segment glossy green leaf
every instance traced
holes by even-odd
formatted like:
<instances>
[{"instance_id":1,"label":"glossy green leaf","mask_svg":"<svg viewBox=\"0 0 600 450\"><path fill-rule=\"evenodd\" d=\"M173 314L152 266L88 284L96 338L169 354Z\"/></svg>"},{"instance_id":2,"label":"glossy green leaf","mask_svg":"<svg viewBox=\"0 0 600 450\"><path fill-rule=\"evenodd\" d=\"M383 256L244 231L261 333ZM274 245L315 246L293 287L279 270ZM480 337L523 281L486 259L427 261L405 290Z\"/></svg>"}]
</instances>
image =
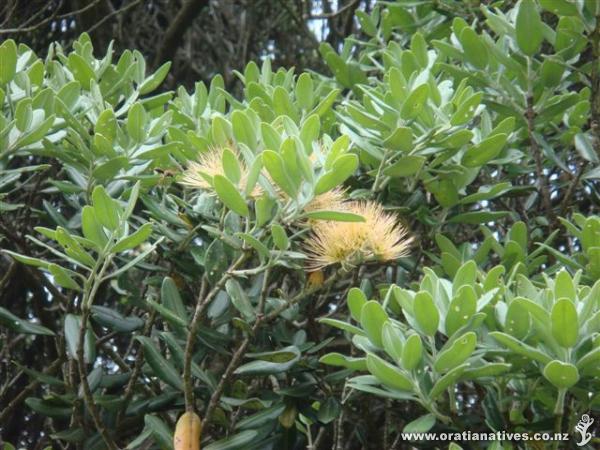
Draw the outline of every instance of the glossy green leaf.
<instances>
[{"instance_id":1,"label":"glossy green leaf","mask_svg":"<svg viewBox=\"0 0 600 450\"><path fill-rule=\"evenodd\" d=\"M542 351L530 346L519 340L505 333L499 332L491 332L490 335L497 341L515 353L536 361L546 364L552 360L547 354Z\"/></svg>"},{"instance_id":2,"label":"glossy green leaf","mask_svg":"<svg viewBox=\"0 0 600 450\"><path fill-rule=\"evenodd\" d=\"M414 315L419 326L427 336L434 336L438 329L440 316L431 294L425 291L420 291L415 296L413 305Z\"/></svg>"},{"instance_id":3,"label":"glossy green leaf","mask_svg":"<svg viewBox=\"0 0 600 450\"><path fill-rule=\"evenodd\" d=\"M313 220L322 220L344 222L363 222L366 220L363 216L356 214L347 212L339 211L320 210L316 210L305 213L306 217Z\"/></svg>"},{"instance_id":4,"label":"glossy green leaf","mask_svg":"<svg viewBox=\"0 0 600 450\"><path fill-rule=\"evenodd\" d=\"M521 0L516 19L515 27L517 44L524 54L531 56L537 53L543 40L543 25L535 0Z\"/></svg>"},{"instance_id":5,"label":"glossy green leaf","mask_svg":"<svg viewBox=\"0 0 600 450\"><path fill-rule=\"evenodd\" d=\"M401 363L403 357L404 337L399 329L388 320L384 323L382 331L382 344L387 354L397 363ZM414 347L416 345L414 341L411 345ZM419 350L415 348L414 350Z\"/></svg>"},{"instance_id":6,"label":"glossy green leaf","mask_svg":"<svg viewBox=\"0 0 600 450\"><path fill-rule=\"evenodd\" d=\"M374 375L381 383L393 389L397 389L403 391L412 391L413 387L413 384L409 376L400 369L392 365L376 355L368 353L367 356L367 367L370 373Z\"/></svg>"},{"instance_id":7,"label":"glossy green leaf","mask_svg":"<svg viewBox=\"0 0 600 450\"><path fill-rule=\"evenodd\" d=\"M470 357L475 349L477 342L477 337L475 333L471 331L464 334L453 341L451 345L440 352L437 356L434 363L434 367L437 372L445 372L454 368L466 361L466 359Z\"/></svg>"},{"instance_id":8,"label":"glossy green leaf","mask_svg":"<svg viewBox=\"0 0 600 450\"><path fill-rule=\"evenodd\" d=\"M100 325L120 333L130 333L144 326L144 320L135 316L126 317L114 309L108 307L95 305L91 307L93 320Z\"/></svg>"},{"instance_id":9,"label":"glossy green leaf","mask_svg":"<svg viewBox=\"0 0 600 450\"><path fill-rule=\"evenodd\" d=\"M315 187L315 194L321 194L331 190L344 182L356 171L359 162L357 156L353 154L346 154L337 158L334 162L331 171L329 171L320 177Z\"/></svg>"},{"instance_id":10,"label":"glossy green leaf","mask_svg":"<svg viewBox=\"0 0 600 450\"><path fill-rule=\"evenodd\" d=\"M403 347L402 352L402 364L403 368L410 371L416 368L420 363L422 358L423 350L423 345L420 336L417 334L411 334L406 340Z\"/></svg>"},{"instance_id":11,"label":"glossy green leaf","mask_svg":"<svg viewBox=\"0 0 600 450\"><path fill-rule=\"evenodd\" d=\"M149 337L143 336L137 336L134 338L141 343L144 353L145 360L152 369L154 375L169 385L178 390L183 390L183 384L179 372L172 366L170 362L166 360L154 343Z\"/></svg>"},{"instance_id":12,"label":"glossy green leaf","mask_svg":"<svg viewBox=\"0 0 600 450\"><path fill-rule=\"evenodd\" d=\"M111 249L112 253L117 253L125 251L137 247L148 240L152 232L153 228L152 223L145 223L137 230L133 233L119 240Z\"/></svg>"},{"instance_id":13,"label":"glossy green leaf","mask_svg":"<svg viewBox=\"0 0 600 450\"><path fill-rule=\"evenodd\" d=\"M282 226L274 223L271 227L271 235L273 239L274 244L278 249L283 251L288 249L289 245L289 240L287 234L285 230Z\"/></svg>"},{"instance_id":14,"label":"glossy green leaf","mask_svg":"<svg viewBox=\"0 0 600 450\"><path fill-rule=\"evenodd\" d=\"M478 167L483 165L497 157L500 153L505 145L507 140L507 134L497 134L485 139L478 144L468 149L465 153L462 159L462 163L467 167Z\"/></svg>"},{"instance_id":15,"label":"glossy green leaf","mask_svg":"<svg viewBox=\"0 0 600 450\"><path fill-rule=\"evenodd\" d=\"M372 300L364 304L361 310L360 322L370 341L378 347L382 348L382 340L381 335L383 324L389 319L387 314L379 302Z\"/></svg>"},{"instance_id":16,"label":"glossy green leaf","mask_svg":"<svg viewBox=\"0 0 600 450\"><path fill-rule=\"evenodd\" d=\"M576 309L572 301L566 298L561 298L553 305L551 315L552 334L561 347L570 348L576 344L578 337L579 323Z\"/></svg>"},{"instance_id":17,"label":"glossy green leaf","mask_svg":"<svg viewBox=\"0 0 600 450\"><path fill-rule=\"evenodd\" d=\"M17 59L17 47L15 41L11 39L7 39L0 46L0 84L2 87L12 81L16 73Z\"/></svg>"},{"instance_id":18,"label":"glossy green leaf","mask_svg":"<svg viewBox=\"0 0 600 450\"><path fill-rule=\"evenodd\" d=\"M404 433L423 433L427 432L432 429L436 422L436 417L432 414L426 414L412 421L405 425L402 431Z\"/></svg>"},{"instance_id":19,"label":"glossy green leaf","mask_svg":"<svg viewBox=\"0 0 600 450\"><path fill-rule=\"evenodd\" d=\"M230 209L236 213L244 217L249 215L249 209L244 199L236 187L225 177L221 175L215 175L213 178L213 182L215 190L220 200Z\"/></svg>"},{"instance_id":20,"label":"glossy green leaf","mask_svg":"<svg viewBox=\"0 0 600 450\"><path fill-rule=\"evenodd\" d=\"M571 364L556 360L553 360L544 367L543 373L544 377L556 387L560 389L567 388L567 389L575 385L579 380L579 372L575 366Z\"/></svg>"},{"instance_id":21,"label":"glossy green leaf","mask_svg":"<svg viewBox=\"0 0 600 450\"><path fill-rule=\"evenodd\" d=\"M406 99L400 111L400 115L402 119L408 120L416 118L422 110L428 98L429 94L429 87L427 84L423 84L418 87L412 91Z\"/></svg>"},{"instance_id":22,"label":"glossy green leaf","mask_svg":"<svg viewBox=\"0 0 600 450\"><path fill-rule=\"evenodd\" d=\"M402 157L395 162L391 165L385 167L383 171L384 174L391 177L406 177L414 175L420 171L424 164L427 159L423 157L410 155Z\"/></svg>"}]
</instances>

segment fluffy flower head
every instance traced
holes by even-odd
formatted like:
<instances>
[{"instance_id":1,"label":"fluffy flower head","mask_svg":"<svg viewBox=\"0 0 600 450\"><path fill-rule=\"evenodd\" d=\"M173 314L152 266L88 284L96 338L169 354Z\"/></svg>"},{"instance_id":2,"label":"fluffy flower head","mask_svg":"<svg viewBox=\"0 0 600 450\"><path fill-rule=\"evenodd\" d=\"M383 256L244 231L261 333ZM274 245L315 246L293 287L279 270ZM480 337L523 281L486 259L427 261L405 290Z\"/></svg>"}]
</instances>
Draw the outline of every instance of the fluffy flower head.
<instances>
[{"instance_id":1,"label":"fluffy flower head","mask_svg":"<svg viewBox=\"0 0 600 450\"><path fill-rule=\"evenodd\" d=\"M211 179L216 175L225 175L223 164L223 154L226 148L220 147L214 147L201 154L197 161L190 162L181 179L180 183L188 187L205 190L212 190ZM237 158L240 171L240 179L238 186L241 190L245 189L248 181L249 173L249 169L239 156L235 150L231 150ZM254 198L258 196L263 192L258 184L255 185L251 194Z\"/></svg>"},{"instance_id":2,"label":"fluffy flower head","mask_svg":"<svg viewBox=\"0 0 600 450\"><path fill-rule=\"evenodd\" d=\"M399 222L397 217L392 213L385 212L380 204L373 202L357 202L344 203L344 210L364 217L365 222L345 222L329 221L317 222L313 227L313 233L306 243L306 247L309 258L309 269L313 270L320 269L329 265L338 264L349 267L372 261L391 261L407 255L412 240L408 235L406 228Z\"/></svg>"}]
</instances>

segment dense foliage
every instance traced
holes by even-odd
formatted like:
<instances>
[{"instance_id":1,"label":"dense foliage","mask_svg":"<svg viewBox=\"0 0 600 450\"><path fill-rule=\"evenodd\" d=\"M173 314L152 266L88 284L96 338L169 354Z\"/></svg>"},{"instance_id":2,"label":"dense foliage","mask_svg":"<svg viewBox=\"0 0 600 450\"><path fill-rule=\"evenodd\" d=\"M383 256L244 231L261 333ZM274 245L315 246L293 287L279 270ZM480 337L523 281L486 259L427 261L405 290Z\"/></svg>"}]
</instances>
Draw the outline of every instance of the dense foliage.
<instances>
[{"instance_id":1,"label":"dense foliage","mask_svg":"<svg viewBox=\"0 0 600 450\"><path fill-rule=\"evenodd\" d=\"M569 433L571 442L460 442L451 448L567 448L579 440L573 429L584 413L600 420L600 228L598 184L600 177L600 2L545 0L500 1L477 7L476 2L399 0L379 3L370 13L355 11L362 32L337 48L324 41L318 50L332 75L272 68L269 57L236 74L244 88L240 97L227 92L221 75L191 90L158 91L169 70L169 62L149 74L142 53L127 50L113 60L112 45L103 56L84 33L69 51L54 43L43 61L23 43L6 40L0 45L0 322L0 428L2 438L20 448L170 449L177 419L185 411L197 411L202 420L202 449L408 449L401 431ZM447 448L449 443L415 442L416 448ZM597 448L597 437L581 448Z\"/></svg>"}]
</instances>

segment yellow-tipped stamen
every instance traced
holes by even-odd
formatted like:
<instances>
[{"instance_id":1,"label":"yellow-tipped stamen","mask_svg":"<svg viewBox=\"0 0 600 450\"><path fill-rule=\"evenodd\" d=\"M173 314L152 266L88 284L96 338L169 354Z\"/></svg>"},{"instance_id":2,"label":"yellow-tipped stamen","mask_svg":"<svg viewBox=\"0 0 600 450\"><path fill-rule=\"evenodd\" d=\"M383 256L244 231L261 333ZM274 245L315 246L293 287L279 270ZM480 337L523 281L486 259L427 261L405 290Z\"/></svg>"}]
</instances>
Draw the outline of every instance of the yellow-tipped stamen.
<instances>
[{"instance_id":1,"label":"yellow-tipped stamen","mask_svg":"<svg viewBox=\"0 0 600 450\"><path fill-rule=\"evenodd\" d=\"M308 267L312 270L320 269L333 264L341 264L347 267L352 267L369 261L391 261L407 255L412 240L408 235L406 228L399 222L397 217L392 213L385 212L380 204L373 202L346 202L344 206L344 210L364 217L365 222L342 222L330 221L316 222L313 227L313 232L306 244L309 261Z\"/></svg>"},{"instance_id":2,"label":"yellow-tipped stamen","mask_svg":"<svg viewBox=\"0 0 600 450\"><path fill-rule=\"evenodd\" d=\"M332 190L319 195L318 195L305 206L304 210L308 212L322 210L330 210L336 211L345 209L343 204L345 192L342 189L336 188Z\"/></svg>"},{"instance_id":3,"label":"yellow-tipped stamen","mask_svg":"<svg viewBox=\"0 0 600 450\"><path fill-rule=\"evenodd\" d=\"M212 191L211 180L215 175L225 175L222 163L223 153L226 148L220 147L214 147L201 154L197 161L190 162L181 179L179 182L184 185L189 187L203 190ZM240 179L238 186L241 190L245 190L248 181L249 173L249 169L239 156L235 150L234 152L238 158L240 170ZM256 197L261 195L262 190L257 183L253 188L250 196Z\"/></svg>"}]
</instances>

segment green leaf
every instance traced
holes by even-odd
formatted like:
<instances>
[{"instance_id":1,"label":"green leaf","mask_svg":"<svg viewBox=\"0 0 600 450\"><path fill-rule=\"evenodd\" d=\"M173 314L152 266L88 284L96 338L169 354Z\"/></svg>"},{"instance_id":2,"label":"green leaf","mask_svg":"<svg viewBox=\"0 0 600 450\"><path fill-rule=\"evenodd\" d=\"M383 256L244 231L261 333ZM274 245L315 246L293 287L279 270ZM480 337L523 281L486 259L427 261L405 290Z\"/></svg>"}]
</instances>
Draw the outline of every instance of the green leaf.
<instances>
[{"instance_id":1,"label":"green leaf","mask_svg":"<svg viewBox=\"0 0 600 450\"><path fill-rule=\"evenodd\" d=\"M20 333L50 336L56 335L53 331L45 327L19 318L5 308L0 307L0 323L7 327Z\"/></svg>"},{"instance_id":2,"label":"green leaf","mask_svg":"<svg viewBox=\"0 0 600 450\"><path fill-rule=\"evenodd\" d=\"M73 52L69 55L67 64L69 68L73 74L73 78L80 83L83 88L90 91L90 87L92 80L96 81L96 76L94 71L85 59L78 54Z\"/></svg>"},{"instance_id":3,"label":"green leaf","mask_svg":"<svg viewBox=\"0 0 600 450\"><path fill-rule=\"evenodd\" d=\"M600 362L600 346L583 355L577 362L577 367L579 371L583 371L589 367L597 367Z\"/></svg>"},{"instance_id":4,"label":"green leaf","mask_svg":"<svg viewBox=\"0 0 600 450\"><path fill-rule=\"evenodd\" d=\"M139 88L140 92L140 95L144 95L148 93L152 92L157 89L166 77L169 71L171 66L171 62L169 61L160 66L150 77L146 78Z\"/></svg>"},{"instance_id":5,"label":"green leaf","mask_svg":"<svg viewBox=\"0 0 600 450\"><path fill-rule=\"evenodd\" d=\"M406 99L400 111L400 117L405 120L408 120L416 118L422 110L426 102L429 95L429 84L422 84L411 92L409 96Z\"/></svg>"},{"instance_id":6,"label":"green leaf","mask_svg":"<svg viewBox=\"0 0 600 450\"><path fill-rule=\"evenodd\" d=\"M493 338L516 354L521 355L536 361L546 364L551 361L550 356L540 350L530 346L508 334L500 332L491 332L490 334Z\"/></svg>"},{"instance_id":7,"label":"green leaf","mask_svg":"<svg viewBox=\"0 0 600 450\"><path fill-rule=\"evenodd\" d=\"M236 369L234 373L238 375L272 374L286 372L299 361L301 354L297 347L293 346L289 346L279 350L254 354L248 354L245 356L257 359L257 360L242 365Z\"/></svg>"},{"instance_id":8,"label":"green leaf","mask_svg":"<svg viewBox=\"0 0 600 450\"><path fill-rule=\"evenodd\" d=\"M402 433L423 433L427 432L432 429L436 422L436 417L432 414L426 414L410 422L403 428Z\"/></svg>"},{"instance_id":9,"label":"green leaf","mask_svg":"<svg viewBox=\"0 0 600 450\"><path fill-rule=\"evenodd\" d=\"M451 223L477 224L497 221L499 219L509 214L509 211L475 211L459 214L454 216L447 221Z\"/></svg>"},{"instance_id":10,"label":"green leaf","mask_svg":"<svg viewBox=\"0 0 600 450\"><path fill-rule=\"evenodd\" d=\"M394 150L398 150L402 152L410 152L413 148L413 133L411 129L407 127L398 127L392 134L385 139L383 143L385 147Z\"/></svg>"},{"instance_id":11,"label":"green leaf","mask_svg":"<svg viewBox=\"0 0 600 450\"><path fill-rule=\"evenodd\" d=\"M329 318L320 318L319 322L348 332L352 334L357 334L361 336L366 335L362 329L351 324L340 320Z\"/></svg>"},{"instance_id":12,"label":"green leaf","mask_svg":"<svg viewBox=\"0 0 600 450\"><path fill-rule=\"evenodd\" d=\"M381 383L393 389L397 389L403 391L413 391L413 383L407 374L400 369L392 365L374 354L368 353L367 356L367 367L370 373L376 377Z\"/></svg>"},{"instance_id":13,"label":"green leaf","mask_svg":"<svg viewBox=\"0 0 600 450\"><path fill-rule=\"evenodd\" d=\"M95 208L88 205L83 207L81 216L82 224L82 229L84 237L95 243L98 249L102 249L109 240L104 232L101 224L96 216Z\"/></svg>"},{"instance_id":14,"label":"green leaf","mask_svg":"<svg viewBox=\"0 0 600 450\"><path fill-rule=\"evenodd\" d=\"M366 219L362 216L357 214L339 211L321 210L316 210L314 211L306 212L305 215L308 218L314 220L322 220L344 222L364 222Z\"/></svg>"},{"instance_id":15,"label":"green leaf","mask_svg":"<svg viewBox=\"0 0 600 450\"><path fill-rule=\"evenodd\" d=\"M4 86L5 85L12 81L16 73L17 59L17 47L15 41L11 39L7 39L0 46L0 85Z\"/></svg>"},{"instance_id":16,"label":"green leaf","mask_svg":"<svg viewBox=\"0 0 600 450\"><path fill-rule=\"evenodd\" d=\"M92 319L100 325L120 333L130 333L144 326L144 320L135 316L125 317L117 311L111 308L103 306L97 306L95 305L91 307L92 315Z\"/></svg>"},{"instance_id":17,"label":"green leaf","mask_svg":"<svg viewBox=\"0 0 600 450\"><path fill-rule=\"evenodd\" d=\"M280 148L282 141L280 133L268 123L262 121L261 126L261 133L263 142L266 149L275 150Z\"/></svg>"},{"instance_id":18,"label":"green leaf","mask_svg":"<svg viewBox=\"0 0 600 450\"><path fill-rule=\"evenodd\" d=\"M25 404L32 410L44 416L55 418L62 418L60 419L68 418L71 414L72 407L68 406L58 405L42 399L31 397L25 398Z\"/></svg>"},{"instance_id":19,"label":"green leaf","mask_svg":"<svg viewBox=\"0 0 600 450\"><path fill-rule=\"evenodd\" d=\"M359 161L357 156L353 154L346 154L340 156L333 162L332 169L320 177L315 187L315 194L318 195L327 192L341 184L355 172L358 167Z\"/></svg>"},{"instance_id":20,"label":"green leaf","mask_svg":"<svg viewBox=\"0 0 600 450\"><path fill-rule=\"evenodd\" d=\"M425 291L420 291L415 296L413 306L414 315L418 325L427 336L434 336L437 331L439 323L439 313L431 295Z\"/></svg>"},{"instance_id":21,"label":"green leaf","mask_svg":"<svg viewBox=\"0 0 600 450\"><path fill-rule=\"evenodd\" d=\"M446 335L450 337L459 329L466 324L475 313L477 308L477 298L472 285L464 285L459 291L449 304L445 322L445 327Z\"/></svg>"},{"instance_id":22,"label":"green leaf","mask_svg":"<svg viewBox=\"0 0 600 450\"><path fill-rule=\"evenodd\" d=\"M263 164L274 182L287 194L292 198L295 198L297 190L287 176L283 160L279 154L271 150L266 150L262 152Z\"/></svg>"},{"instance_id":23,"label":"green leaf","mask_svg":"<svg viewBox=\"0 0 600 450\"><path fill-rule=\"evenodd\" d=\"M97 218L101 224L109 230L114 231L118 228L120 219L119 217L120 209L116 201L113 200L106 192L103 186L96 186L92 193L92 199Z\"/></svg>"},{"instance_id":24,"label":"green leaf","mask_svg":"<svg viewBox=\"0 0 600 450\"><path fill-rule=\"evenodd\" d=\"M553 13L558 16L577 16L579 13L577 7L575 3L568 0L540 0L540 4L542 8Z\"/></svg>"},{"instance_id":25,"label":"green leaf","mask_svg":"<svg viewBox=\"0 0 600 450\"><path fill-rule=\"evenodd\" d=\"M449 371L436 382L431 390L429 394L430 399L434 400L440 395L444 392L450 387L454 385L461 377L465 371L470 365L469 363L465 363Z\"/></svg>"},{"instance_id":26,"label":"green leaf","mask_svg":"<svg viewBox=\"0 0 600 450\"><path fill-rule=\"evenodd\" d=\"M497 157L500 153L505 145L507 140L507 134L501 133L487 138L483 140L478 144L468 149L463 156L461 163L467 167L478 167L483 165Z\"/></svg>"},{"instance_id":27,"label":"green leaf","mask_svg":"<svg viewBox=\"0 0 600 450\"><path fill-rule=\"evenodd\" d=\"M203 450L237 450L243 448L247 448L254 440L258 436L258 432L255 430L246 430L239 433L230 436L212 443L204 447L203 446Z\"/></svg>"},{"instance_id":28,"label":"green leaf","mask_svg":"<svg viewBox=\"0 0 600 450\"><path fill-rule=\"evenodd\" d=\"M232 303L235 307L242 315L246 320L252 320L255 316L255 312L246 292L235 279L231 278L227 280L225 287L226 287L226 291L230 298Z\"/></svg>"},{"instance_id":29,"label":"green leaf","mask_svg":"<svg viewBox=\"0 0 600 450\"><path fill-rule=\"evenodd\" d=\"M138 230L131 234L119 240L110 250L114 253L118 253L137 247L146 241L150 236L152 232L153 228L152 223L144 223Z\"/></svg>"},{"instance_id":30,"label":"green leaf","mask_svg":"<svg viewBox=\"0 0 600 450\"><path fill-rule=\"evenodd\" d=\"M460 34L459 40L463 48L466 60L479 69L484 69L487 65L489 52L482 38L470 27L465 27Z\"/></svg>"},{"instance_id":31,"label":"green leaf","mask_svg":"<svg viewBox=\"0 0 600 450\"><path fill-rule=\"evenodd\" d=\"M579 326L577 312L575 306L572 301L566 298L561 298L553 305L551 314L552 334L561 347L572 348L577 342Z\"/></svg>"},{"instance_id":32,"label":"green leaf","mask_svg":"<svg viewBox=\"0 0 600 450\"><path fill-rule=\"evenodd\" d=\"M100 164L93 169L92 173L93 177L99 180L103 181L107 181L115 177L119 171L129 165L129 161L127 157L123 156L118 156L110 159Z\"/></svg>"},{"instance_id":33,"label":"green leaf","mask_svg":"<svg viewBox=\"0 0 600 450\"><path fill-rule=\"evenodd\" d=\"M232 128L234 136L237 141L245 144L252 150L256 149L257 141L257 134L252 123L246 114L241 111L237 110L232 113L231 118Z\"/></svg>"},{"instance_id":34,"label":"green leaf","mask_svg":"<svg viewBox=\"0 0 600 450\"><path fill-rule=\"evenodd\" d=\"M319 360L320 363L332 366L340 367L344 367L350 369L354 371L367 371L366 358L358 358L348 357L339 353L334 352L322 356Z\"/></svg>"},{"instance_id":35,"label":"green leaf","mask_svg":"<svg viewBox=\"0 0 600 450\"><path fill-rule=\"evenodd\" d=\"M404 338L400 330L392 324L389 320L384 323L382 331L382 344L387 354L397 363L401 363L403 356ZM413 343L412 346L417 345Z\"/></svg>"},{"instance_id":36,"label":"green leaf","mask_svg":"<svg viewBox=\"0 0 600 450\"><path fill-rule=\"evenodd\" d=\"M311 114L316 114L321 117L330 111L337 98L342 91L339 89L334 89L329 92L325 98L323 98L311 112Z\"/></svg>"},{"instance_id":37,"label":"green leaf","mask_svg":"<svg viewBox=\"0 0 600 450\"><path fill-rule=\"evenodd\" d=\"M288 249L289 245L289 240L286 233L285 229L281 225L277 224L271 224L271 235L273 239L274 244L279 250L284 251Z\"/></svg>"},{"instance_id":38,"label":"green leaf","mask_svg":"<svg viewBox=\"0 0 600 450\"><path fill-rule=\"evenodd\" d=\"M79 335L81 324L81 318L73 314L66 314L64 322L64 332L67 348L67 352L72 359L78 360L77 351L79 343ZM84 362L88 364L92 363L95 358L95 339L92 331L88 327L84 339Z\"/></svg>"},{"instance_id":39,"label":"green leaf","mask_svg":"<svg viewBox=\"0 0 600 450\"><path fill-rule=\"evenodd\" d=\"M169 277L165 277L161 286L161 301L164 306L175 314L187 324L189 320L188 314L174 280Z\"/></svg>"},{"instance_id":40,"label":"green leaf","mask_svg":"<svg viewBox=\"0 0 600 450\"><path fill-rule=\"evenodd\" d=\"M507 372L511 369L512 365L507 363L493 363L485 362L483 366L466 369L463 374L463 378L472 379L482 378L487 377L494 378Z\"/></svg>"},{"instance_id":41,"label":"green leaf","mask_svg":"<svg viewBox=\"0 0 600 450\"><path fill-rule=\"evenodd\" d=\"M71 274L75 274L74 273L55 264L50 264L48 267L49 272L51 273L53 277L55 282L59 285L68 289L72 289L74 290L81 291L81 288L77 282L72 278Z\"/></svg>"},{"instance_id":42,"label":"green leaf","mask_svg":"<svg viewBox=\"0 0 600 450\"><path fill-rule=\"evenodd\" d=\"M241 176L241 171L240 167L239 162L235 154L228 148L224 148L222 155L222 165L224 172L226 176L232 183L236 185L240 182Z\"/></svg>"},{"instance_id":43,"label":"green leaf","mask_svg":"<svg viewBox=\"0 0 600 450\"><path fill-rule=\"evenodd\" d=\"M242 216L247 217L249 214L249 209L244 199L235 186L225 177L221 175L215 175L213 178L213 182L215 190L219 198L229 209Z\"/></svg>"},{"instance_id":44,"label":"green leaf","mask_svg":"<svg viewBox=\"0 0 600 450\"><path fill-rule=\"evenodd\" d=\"M2 249L2 252L7 254L17 261L21 263L35 267L39 267L43 268L48 269L49 263L41 259L37 258L30 257L23 255L7 250Z\"/></svg>"},{"instance_id":45,"label":"green leaf","mask_svg":"<svg viewBox=\"0 0 600 450\"><path fill-rule=\"evenodd\" d=\"M538 52L543 40L543 23L534 0L521 0L515 24L516 32L516 39L519 47L524 54L531 56Z\"/></svg>"},{"instance_id":46,"label":"green leaf","mask_svg":"<svg viewBox=\"0 0 600 450\"><path fill-rule=\"evenodd\" d=\"M376 300L372 300L365 303L362 308L360 322L370 341L379 348L382 348L382 341L381 334L383 325L388 319L388 315L380 304Z\"/></svg>"},{"instance_id":47,"label":"green leaf","mask_svg":"<svg viewBox=\"0 0 600 450\"><path fill-rule=\"evenodd\" d=\"M310 74L306 73L302 73L298 78L295 90L295 96L297 104L301 108L306 110L310 109L313 105L314 101L314 93L313 82Z\"/></svg>"},{"instance_id":48,"label":"green leaf","mask_svg":"<svg viewBox=\"0 0 600 450\"><path fill-rule=\"evenodd\" d=\"M392 177L406 177L414 175L420 171L424 164L427 158L419 156L409 155L400 158L393 164L385 167L383 171L384 175Z\"/></svg>"},{"instance_id":49,"label":"green leaf","mask_svg":"<svg viewBox=\"0 0 600 450\"><path fill-rule=\"evenodd\" d=\"M402 364L403 368L410 371L414 369L418 366L422 359L423 347L421 339L419 335L415 334L411 334L407 339L404 345L402 352Z\"/></svg>"},{"instance_id":50,"label":"green leaf","mask_svg":"<svg viewBox=\"0 0 600 450\"><path fill-rule=\"evenodd\" d=\"M555 281L555 298L559 299L563 297L567 298L573 302L575 302L577 298L577 292L573 280L568 272L563 268L557 275Z\"/></svg>"},{"instance_id":51,"label":"green leaf","mask_svg":"<svg viewBox=\"0 0 600 450\"><path fill-rule=\"evenodd\" d=\"M151 299L147 299L146 301L148 305L158 312L164 319L172 325L178 328L183 328L187 326L187 321L185 317L181 317L173 311L164 305L162 305Z\"/></svg>"},{"instance_id":52,"label":"green leaf","mask_svg":"<svg viewBox=\"0 0 600 450\"><path fill-rule=\"evenodd\" d=\"M544 377L559 389L570 388L576 384L579 380L579 372L576 366L556 360L552 360L544 368L543 373Z\"/></svg>"},{"instance_id":53,"label":"green leaf","mask_svg":"<svg viewBox=\"0 0 600 450\"><path fill-rule=\"evenodd\" d=\"M169 385L178 390L183 390L183 383L177 370L165 359L149 337L143 336L134 336L141 343L144 353L144 358L153 371L154 375Z\"/></svg>"},{"instance_id":54,"label":"green leaf","mask_svg":"<svg viewBox=\"0 0 600 450\"><path fill-rule=\"evenodd\" d=\"M146 125L147 119L146 112L143 106L139 103L135 103L129 110L127 118L127 130L129 134L135 143L141 143L145 141L146 137Z\"/></svg>"},{"instance_id":55,"label":"green leaf","mask_svg":"<svg viewBox=\"0 0 600 450\"><path fill-rule=\"evenodd\" d=\"M146 427L151 430L151 434L156 444L158 444L162 450L171 450L173 443L173 436L168 426L158 417L146 414L144 417L144 422Z\"/></svg>"},{"instance_id":56,"label":"green leaf","mask_svg":"<svg viewBox=\"0 0 600 450\"><path fill-rule=\"evenodd\" d=\"M250 234L246 233L236 233L235 236L242 239L244 242L256 250L262 262L270 257L270 251L265 244L264 244L259 240Z\"/></svg>"},{"instance_id":57,"label":"green leaf","mask_svg":"<svg viewBox=\"0 0 600 450\"><path fill-rule=\"evenodd\" d=\"M437 356L434 363L435 370L440 373L448 371L458 366L467 360L472 354L475 349L477 342L477 337L475 333L471 331L455 339L449 347L441 351Z\"/></svg>"},{"instance_id":58,"label":"green leaf","mask_svg":"<svg viewBox=\"0 0 600 450\"><path fill-rule=\"evenodd\" d=\"M354 287L349 290L347 298L347 302L350 313L352 317L356 322L360 322L362 308L367 301L365 294L358 288Z\"/></svg>"}]
</instances>

